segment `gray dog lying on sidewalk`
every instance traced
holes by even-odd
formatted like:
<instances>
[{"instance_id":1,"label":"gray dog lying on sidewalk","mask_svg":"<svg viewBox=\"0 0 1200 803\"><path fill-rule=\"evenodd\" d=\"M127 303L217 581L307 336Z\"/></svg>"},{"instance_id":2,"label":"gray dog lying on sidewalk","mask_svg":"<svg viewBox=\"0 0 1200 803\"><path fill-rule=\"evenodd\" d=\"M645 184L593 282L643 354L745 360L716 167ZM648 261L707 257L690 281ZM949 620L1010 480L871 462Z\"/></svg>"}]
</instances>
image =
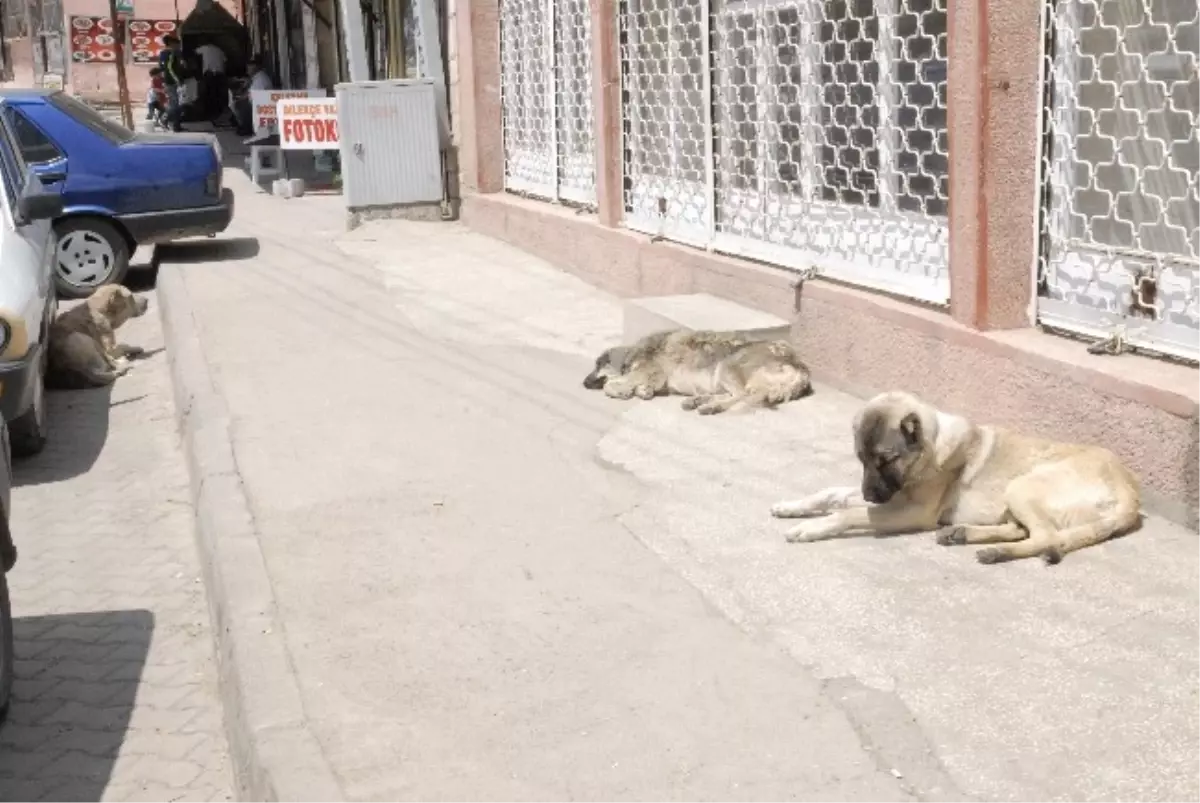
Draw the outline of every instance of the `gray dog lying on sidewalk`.
<instances>
[{"instance_id":1,"label":"gray dog lying on sidewalk","mask_svg":"<svg viewBox=\"0 0 1200 803\"><path fill-rule=\"evenodd\" d=\"M62 312L49 327L47 387L59 389L77 389L109 385L130 369L128 358L143 355L144 349L117 343L114 331L130 319L145 314L148 308L148 301L135 295L123 286L109 285L100 288L84 302Z\"/></svg>"},{"instance_id":2,"label":"gray dog lying on sidewalk","mask_svg":"<svg viewBox=\"0 0 1200 803\"><path fill-rule=\"evenodd\" d=\"M810 372L787 341L757 341L737 332L674 330L648 335L632 345L610 348L601 354L582 385L589 389L602 389L610 397L622 399L638 398L647 399L666 394L689 396L682 405L685 410L695 410L703 415L722 413L737 407L770 407L808 395L811 391Z\"/></svg>"}]
</instances>

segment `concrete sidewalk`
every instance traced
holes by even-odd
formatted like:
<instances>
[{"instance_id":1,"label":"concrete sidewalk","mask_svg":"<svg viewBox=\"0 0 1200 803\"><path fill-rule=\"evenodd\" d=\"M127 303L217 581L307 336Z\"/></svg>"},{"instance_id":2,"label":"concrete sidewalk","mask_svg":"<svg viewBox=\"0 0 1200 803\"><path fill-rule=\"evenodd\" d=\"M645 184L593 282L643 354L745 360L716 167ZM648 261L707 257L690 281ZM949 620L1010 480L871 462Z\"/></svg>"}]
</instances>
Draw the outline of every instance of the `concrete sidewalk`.
<instances>
[{"instance_id":1,"label":"concrete sidewalk","mask_svg":"<svg viewBox=\"0 0 1200 803\"><path fill-rule=\"evenodd\" d=\"M859 400L828 390L775 412L705 418L682 413L676 400L621 404L579 385L596 351L620 337L618 301L514 249L450 224L379 223L346 235L337 198L280 200L256 194L234 173L239 207L230 245L202 242L165 249L160 288L192 453L193 481L210 568L234 749L244 790L292 798L336 793L351 799L1193 799L1197 798L1198 560L1196 535L1152 517L1141 532L1045 567L1038 561L980 567L969 550L937 547L929 536L788 545L767 510L774 500L857 478L848 425Z\"/></svg>"}]
</instances>

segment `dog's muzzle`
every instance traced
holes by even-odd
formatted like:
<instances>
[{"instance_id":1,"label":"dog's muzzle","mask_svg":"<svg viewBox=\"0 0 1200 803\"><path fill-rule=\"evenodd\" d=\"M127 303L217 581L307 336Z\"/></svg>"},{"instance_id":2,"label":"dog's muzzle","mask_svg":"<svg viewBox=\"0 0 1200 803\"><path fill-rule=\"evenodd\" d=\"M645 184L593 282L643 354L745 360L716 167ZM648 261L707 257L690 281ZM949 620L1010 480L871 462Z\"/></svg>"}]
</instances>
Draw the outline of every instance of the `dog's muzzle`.
<instances>
[{"instance_id":1,"label":"dog's muzzle","mask_svg":"<svg viewBox=\"0 0 1200 803\"><path fill-rule=\"evenodd\" d=\"M586 389L593 390L601 390L605 385L606 381L606 377L594 373L588 375L583 381L583 385Z\"/></svg>"},{"instance_id":2,"label":"dog's muzzle","mask_svg":"<svg viewBox=\"0 0 1200 803\"><path fill-rule=\"evenodd\" d=\"M895 486L884 476L866 476L862 484L862 493L865 500L873 504L882 504L887 502L901 489Z\"/></svg>"},{"instance_id":3,"label":"dog's muzzle","mask_svg":"<svg viewBox=\"0 0 1200 803\"><path fill-rule=\"evenodd\" d=\"M135 317L139 317L145 314L148 310L149 302L145 297L136 299L135 310Z\"/></svg>"}]
</instances>

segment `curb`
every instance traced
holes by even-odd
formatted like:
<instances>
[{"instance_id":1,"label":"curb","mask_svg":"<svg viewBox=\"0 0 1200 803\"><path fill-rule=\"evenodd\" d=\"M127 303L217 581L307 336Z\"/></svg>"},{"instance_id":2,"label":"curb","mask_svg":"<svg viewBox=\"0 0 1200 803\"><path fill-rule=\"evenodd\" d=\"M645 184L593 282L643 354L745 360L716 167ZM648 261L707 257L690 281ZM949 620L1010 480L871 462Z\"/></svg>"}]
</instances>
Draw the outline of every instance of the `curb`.
<instances>
[{"instance_id":1,"label":"curb","mask_svg":"<svg viewBox=\"0 0 1200 803\"><path fill-rule=\"evenodd\" d=\"M198 334L182 265L162 264L158 273L157 296L174 392L176 416L185 451L195 518L195 535L204 576L215 641L220 693L238 800L333 801L345 797L308 723L292 661L277 616L272 586L232 448L229 414L223 398L214 386Z\"/></svg>"}]
</instances>

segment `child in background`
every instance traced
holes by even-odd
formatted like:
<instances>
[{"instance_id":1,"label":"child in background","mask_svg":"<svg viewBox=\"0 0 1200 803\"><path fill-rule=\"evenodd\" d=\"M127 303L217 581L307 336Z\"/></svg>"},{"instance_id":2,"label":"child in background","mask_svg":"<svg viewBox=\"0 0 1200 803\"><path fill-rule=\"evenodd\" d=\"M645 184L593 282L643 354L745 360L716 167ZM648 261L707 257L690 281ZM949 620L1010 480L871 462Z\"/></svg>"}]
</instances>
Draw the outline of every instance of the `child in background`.
<instances>
[{"instance_id":1,"label":"child in background","mask_svg":"<svg viewBox=\"0 0 1200 803\"><path fill-rule=\"evenodd\" d=\"M158 121L161 116L165 114L167 106L167 96L161 67L155 67L150 70L151 83L147 93L146 101L147 105L147 120Z\"/></svg>"}]
</instances>

